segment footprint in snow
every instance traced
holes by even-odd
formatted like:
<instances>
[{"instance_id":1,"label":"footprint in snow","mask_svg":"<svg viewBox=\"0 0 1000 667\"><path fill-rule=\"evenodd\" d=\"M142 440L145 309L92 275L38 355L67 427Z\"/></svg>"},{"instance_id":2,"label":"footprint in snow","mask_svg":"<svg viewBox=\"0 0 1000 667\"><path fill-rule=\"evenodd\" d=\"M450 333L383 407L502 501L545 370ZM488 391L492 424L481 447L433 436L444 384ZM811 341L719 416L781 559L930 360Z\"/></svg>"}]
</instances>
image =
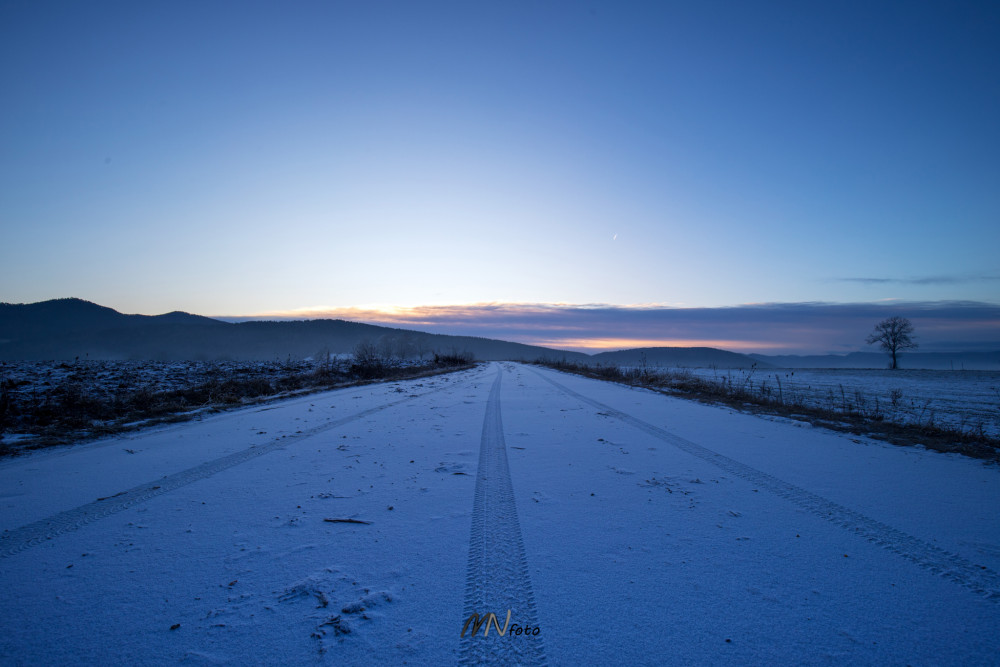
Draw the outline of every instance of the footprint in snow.
<instances>
[{"instance_id":1,"label":"footprint in snow","mask_svg":"<svg viewBox=\"0 0 1000 667\"><path fill-rule=\"evenodd\" d=\"M362 633L365 625L381 616L377 609L382 608L394 601L394 594L387 590L374 590L360 586L358 582L334 570L330 569L304 579L279 594L278 599L281 603L291 604L310 602L308 615L315 623L311 636L320 642L319 653L325 653L331 646L330 641L341 642Z\"/></svg>"},{"instance_id":2,"label":"footprint in snow","mask_svg":"<svg viewBox=\"0 0 1000 667\"><path fill-rule=\"evenodd\" d=\"M535 491L532 495L532 500L537 503L549 502L550 496L543 492L539 491Z\"/></svg>"},{"instance_id":3,"label":"footprint in snow","mask_svg":"<svg viewBox=\"0 0 1000 667\"><path fill-rule=\"evenodd\" d=\"M435 468L435 472L442 473L449 473L455 475L469 475L466 471L466 464L458 462L441 462L439 466Z\"/></svg>"}]
</instances>

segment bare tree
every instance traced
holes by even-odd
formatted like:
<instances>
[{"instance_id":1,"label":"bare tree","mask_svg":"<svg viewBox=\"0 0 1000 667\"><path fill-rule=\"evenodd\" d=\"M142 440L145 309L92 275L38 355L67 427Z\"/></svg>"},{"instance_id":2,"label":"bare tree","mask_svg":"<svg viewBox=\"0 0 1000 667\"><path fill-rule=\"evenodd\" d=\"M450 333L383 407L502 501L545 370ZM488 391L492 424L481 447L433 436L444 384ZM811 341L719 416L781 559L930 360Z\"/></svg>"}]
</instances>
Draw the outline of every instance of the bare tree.
<instances>
[{"instance_id":1,"label":"bare tree","mask_svg":"<svg viewBox=\"0 0 1000 667\"><path fill-rule=\"evenodd\" d=\"M884 320L876 325L872 333L868 337L866 342L870 345L878 343L882 350L886 351L891 357L891 370L898 369L897 354L903 350L917 348L918 344L912 338L914 327L907 318L894 316Z\"/></svg>"},{"instance_id":2,"label":"bare tree","mask_svg":"<svg viewBox=\"0 0 1000 667\"><path fill-rule=\"evenodd\" d=\"M364 378L374 378L384 376L389 366L388 359L379 345L366 338L360 341L355 347L353 353L354 358L351 367L352 372Z\"/></svg>"}]
</instances>

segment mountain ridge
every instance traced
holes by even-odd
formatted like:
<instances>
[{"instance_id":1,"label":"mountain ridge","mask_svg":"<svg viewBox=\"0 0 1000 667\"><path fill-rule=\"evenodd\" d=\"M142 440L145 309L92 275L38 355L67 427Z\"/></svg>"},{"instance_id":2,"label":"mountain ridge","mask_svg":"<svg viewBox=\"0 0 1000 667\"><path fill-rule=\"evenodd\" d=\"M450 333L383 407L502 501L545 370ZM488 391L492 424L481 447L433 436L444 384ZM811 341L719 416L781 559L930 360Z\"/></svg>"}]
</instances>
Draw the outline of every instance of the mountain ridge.
<instances>
[{"instance_id":1,"label":"mountain ridge","mask_svg":"<svg viewBox=\"0 0 1000 667\"><path fill-rule=\"evenodd\" d=\"M707 347L652 347L600 352L592 355L489 338L429 333L337 319L276 321L260 320L230 322L179 311L155 315L126 314L80 298L63 298L27 304L0 303L0 360L70 360L77 358L120 360L271 360L288 357L305 358L325 354L348 354L363 340L373 341L413 356L442 352L471 352L478 360L562 360L580 363L636 366L644 364L655 367L780 368L885 369L885 355L878 352L855 352L844 355L777 355L745 354ZM1000 351L990 352L940 353L909 352L901 357L902 368L952 370L1000 370Z\"/></svg>"},{"instance_id":2,"label":"mountain ridge","mask_svg":"<svg viewBox=\"0 0 1000 667\"><path fill-rule=\"evenodd\" d=\"M207 360L211 359L262 360L290 357L301 358L350 353L359 342L370 340L388 346L390 351L424 355L436 352L470 352L481 360L517 359L530 360L545 358L581 361L588 355L493 339L429 333L340 320L255 321L232 323L178 311L153 316L128 314L78 298L66 298L28 304L0 303L0 360L62 360L78 358L117 360Z\"/></svg>"}]
</instances>

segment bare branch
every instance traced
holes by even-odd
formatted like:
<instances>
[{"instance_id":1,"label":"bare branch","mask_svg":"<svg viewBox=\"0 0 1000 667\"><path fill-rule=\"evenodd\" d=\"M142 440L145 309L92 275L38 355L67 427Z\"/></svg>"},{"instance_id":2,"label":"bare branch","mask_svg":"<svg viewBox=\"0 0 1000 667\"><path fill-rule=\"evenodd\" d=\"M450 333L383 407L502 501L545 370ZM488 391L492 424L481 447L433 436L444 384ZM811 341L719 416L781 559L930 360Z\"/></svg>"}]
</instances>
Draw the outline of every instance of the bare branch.
<instances>
[{"instance_id":1,"label":"bare branch","mask_svg":"<svg viewBox=\"0 0 1000 667\"><path fill-rule=\"evenodd\" d=\"M879 344L880 348L888 353L891 358L891 369L898 369L897 354L903 350L917 348L918 344L913 339L914 328L911 322L906 318L893 316L878 323L871 334L867 337L866 342L870 345Z\"/></svg>"}]
</instances>

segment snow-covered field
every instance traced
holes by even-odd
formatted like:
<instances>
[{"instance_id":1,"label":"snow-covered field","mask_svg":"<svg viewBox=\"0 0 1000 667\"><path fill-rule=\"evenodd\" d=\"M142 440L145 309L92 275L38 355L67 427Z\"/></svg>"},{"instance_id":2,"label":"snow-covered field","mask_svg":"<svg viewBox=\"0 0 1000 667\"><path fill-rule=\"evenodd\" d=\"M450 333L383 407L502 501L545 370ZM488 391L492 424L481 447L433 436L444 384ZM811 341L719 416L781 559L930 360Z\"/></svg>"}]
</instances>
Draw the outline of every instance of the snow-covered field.
<instances>
[{"instance_id":1,"label":"snow-covered field","mask_svg":"<svg viewBox=\"0 0 1000 667\"><path fill-rule=\"evenodd\" d=\"M18 394L40 392L67 382L80 383L87 391L106 396L120 390L130 391L142 388L157 392L178 390L228 375L275 375L306 372L315 366L311 361L289 360L272 362L202 361L83 361L68 362L46 361L12 361L0 362L0 379L10 381L12 391Z\"/></svg>"},{"instance_id":2,"label":"snow-covered field","mask_svg":"<svg viewBox=\"0 0 1000 667\"><path fill-rule=\"evenodd\" d=\"M882 370L814 369L721 370L705 368L682 369L703 378L739 384L749 380L758 391L762 385L776 399L780 392L785 402L802 404L812 407L840 410L846 405L851 410L873 410L877 406L887 419L906 423L933 424L974 432L1000 437L1000 371Z\"/></svg>"},{"instance_id":3,"label":"snow-covered field","mask_svg":"<svg viewBox=\"0 0 1000 667\"><path fill-rule=\"evenodd\" d=\"M269 361L63 361L0 361L0 452L7 443L31 444L46 436L81 437L94 433L107 434L123 427L131 427L178 414L212 410L255 402L264 397L283 396L356 380L360 376L351 370L351 357L332 357L327 361L301 360ZM385 358L386 369L412 368L423 363L416 359L408 360Z\"/></svg>"},{"instance_id":4,"label":"snow-covered field","mask_svg":"<svg viewBox=\"0 0 1000 667\"><path fill-rule=\"evenodd\" d=\"M40 425L34 419L42 411L54 412L56 417L70 411L65 405L68 397L76 403L87 402L93 411L95 405L110 406L141 393L154 394L183 391L210 383L231 380L242 382L260 380L269 383L314 370L318 365L308 361L263 362L203 361L77 361L71 362L49 361L0 361L0 440L9 442L28 439L41 431ZM94 419L91 426L98 427L114 420Z\"/></svg>"},{"instance_id":5,"label":"snow-covered field","mask_svg":"<svg viewBox=\"0 0 1000 667\"><path fill-rule=\"evenodd\" d=\"M542 664L996 664L1000 643L1000 468L963 457L888 444L542 369L513 364L493 364L446 376L331 391L206 417L200 420L0 461L0 662L7 664ZM509 632L459 636L469 614L495 612L502 628L511 609Z\"/></svg>"}]
</instances>

